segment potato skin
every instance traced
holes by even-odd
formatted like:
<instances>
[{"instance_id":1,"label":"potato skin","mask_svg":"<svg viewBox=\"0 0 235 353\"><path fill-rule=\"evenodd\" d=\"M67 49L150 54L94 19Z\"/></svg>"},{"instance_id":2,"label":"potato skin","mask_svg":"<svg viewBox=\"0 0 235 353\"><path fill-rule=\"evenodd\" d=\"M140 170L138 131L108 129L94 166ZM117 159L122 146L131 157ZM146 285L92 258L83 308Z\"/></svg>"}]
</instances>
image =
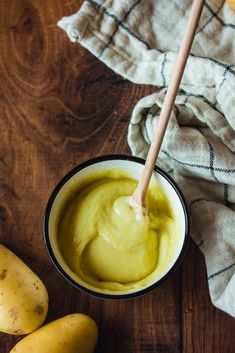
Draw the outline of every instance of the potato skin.
<instances>
[{"instance_id":1,"label":"potato skin","mask_svg":"<svg viewBox=\"0 0 235 353\"><path fill-rule=\"evenodd\" d=\"M92 353L96 345L98 337L98 329L95 321L88 316L83 314L71 314L56 320L42 327L24 338L12 349L10 353L83 353Z\"/></svg>"},{"instance_id":2,"label":"potato skin","mask_svg":"<svg viewBox=\"0 0 235 353\"><path fill-rule=\"evenodd\" d=\"M0 244L0 331L11 334L18 335L30 333L38 328L44 322L48 309L48 296L47 291L44 285L35 273L11 251L4 246Z\"/></svg>"}]
</instances>

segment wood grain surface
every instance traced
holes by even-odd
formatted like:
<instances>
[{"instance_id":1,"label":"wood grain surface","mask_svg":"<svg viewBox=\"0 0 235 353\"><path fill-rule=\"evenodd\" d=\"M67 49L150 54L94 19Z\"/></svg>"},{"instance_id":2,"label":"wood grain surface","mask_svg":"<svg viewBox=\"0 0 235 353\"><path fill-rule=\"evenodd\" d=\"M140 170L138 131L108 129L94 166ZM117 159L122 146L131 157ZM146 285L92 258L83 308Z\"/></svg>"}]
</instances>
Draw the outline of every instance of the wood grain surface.
<instances>
[{"instance_id":1,"label":"wood grain surface","mask_svg":"<svg viewBox=\"0 0 235 353\"><path fill-rule=\"evenodd\" d=\"M235 320L212 306L209 298L205 266L203 257L191 240L185 256L179 268L159 287L150 293L137 299L122 301L107 301L93 298L75 289L60 276L51 263L44 244L42 233L42 222L45 206L51 191L60 178L74 166L94 156L112 153L130 153L126 140L128 123L133 107L140 98L156 90L154 87L135 85L116 75L78 44L71 44L66 35L55 24L63 16L76 12L83 1L41 0L0 0L0 119L1 123L0 136L0 242L13 251L37 273L47 286L50 299L49 311L47 322L69 313L82 312L90 315L97 321L100 331L100 337L96 352L112 353L235 353ZM20 338L5 334L0 334L0 353L7 353Z\"/></svg>"}]
</instances>

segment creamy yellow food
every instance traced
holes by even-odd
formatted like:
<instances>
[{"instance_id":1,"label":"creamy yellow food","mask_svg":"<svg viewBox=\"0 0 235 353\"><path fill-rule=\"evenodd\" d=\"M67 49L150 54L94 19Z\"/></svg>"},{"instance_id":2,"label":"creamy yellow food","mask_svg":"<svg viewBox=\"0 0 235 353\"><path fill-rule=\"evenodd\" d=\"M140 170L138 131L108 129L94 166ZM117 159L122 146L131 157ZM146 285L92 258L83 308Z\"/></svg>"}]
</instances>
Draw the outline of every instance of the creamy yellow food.
<instances>
[{"instance_id":1,"label":"creamy yellow food","mask_svg":"<svg viewBox=\"0 0 235 353\"><path fill-rule=\"evenodd\" d=\"M93 174L83 180L80 184L73 186L61 211L59 218L57 231L59 248L65 261L69 267L80 280L96 288L108 291L126 291L145 286L162 275L166 270L175 255L180 232L178 221L164 192L155 182L151 183L148 191L146 213L145 217L139 217L133 209L129 197L135 190L137 182L129 177L124 171L117 169L112 170L104 170Z\"/></svg>"}]
</instances>

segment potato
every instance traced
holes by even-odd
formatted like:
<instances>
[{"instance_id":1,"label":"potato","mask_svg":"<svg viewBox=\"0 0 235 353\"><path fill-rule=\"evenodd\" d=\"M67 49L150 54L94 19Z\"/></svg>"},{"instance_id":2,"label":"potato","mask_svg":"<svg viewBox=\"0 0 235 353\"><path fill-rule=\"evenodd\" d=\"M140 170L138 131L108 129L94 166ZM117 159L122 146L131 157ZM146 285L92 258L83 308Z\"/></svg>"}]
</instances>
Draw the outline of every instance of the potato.
<instances>
[{"instance_id":1,"label":"potato","mask_svg":"<svg viewBox=\"0 0 235 353\"><path fill-rule=\"evenodd\" d=\"M27 336L17 343L10 353L92 353L96 345L98 336L98 329L96 323L88 316L81 314L72 314L56 320L44 326Z\"/></svg>"},{"instance_id":2,"label":"potato","mask_svg":"<svg viewBox=\"0 0 235 353\"><path fill-rule=\"evenodd\" d=\"M47 291L44 285L35 273L14 254L0 243L0 331L11 334L18 335L30 333L42 325L47 314L48 308L48 296Z\"/></svg>"}]
</instances>

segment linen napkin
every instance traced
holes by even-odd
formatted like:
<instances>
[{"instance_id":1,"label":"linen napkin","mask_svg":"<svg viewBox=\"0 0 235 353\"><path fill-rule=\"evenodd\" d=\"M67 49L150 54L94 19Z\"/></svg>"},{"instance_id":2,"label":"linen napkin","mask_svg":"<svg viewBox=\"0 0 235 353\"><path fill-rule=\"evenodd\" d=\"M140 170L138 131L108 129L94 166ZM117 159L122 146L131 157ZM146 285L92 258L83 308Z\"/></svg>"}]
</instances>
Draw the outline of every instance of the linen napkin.
<instances>
[{"instance_id":1,"label":"linen napkin","mask_svg":"<svg viewBox=\"0 0 235 353\"><path fill-rule=\"evenodd\" d=\"M164 140L158 162L160 166L172 175L183 191L189 207L192 225L190 234L205 256L211 300L214 305L235 317L235 65L235 13L224 1L206 0L191 52ZM58 25L66 31L71 41L79 42L114 71L135 83L156 85L163 88L158 92L141 99L133 110L128 133L128 141L133 154L145 158L154 133L157 128L160 111L173 67L191 9L192 1L186 0L128 0L86 0L78 12L59 21Z\"/></svg>"}]
</instances>

